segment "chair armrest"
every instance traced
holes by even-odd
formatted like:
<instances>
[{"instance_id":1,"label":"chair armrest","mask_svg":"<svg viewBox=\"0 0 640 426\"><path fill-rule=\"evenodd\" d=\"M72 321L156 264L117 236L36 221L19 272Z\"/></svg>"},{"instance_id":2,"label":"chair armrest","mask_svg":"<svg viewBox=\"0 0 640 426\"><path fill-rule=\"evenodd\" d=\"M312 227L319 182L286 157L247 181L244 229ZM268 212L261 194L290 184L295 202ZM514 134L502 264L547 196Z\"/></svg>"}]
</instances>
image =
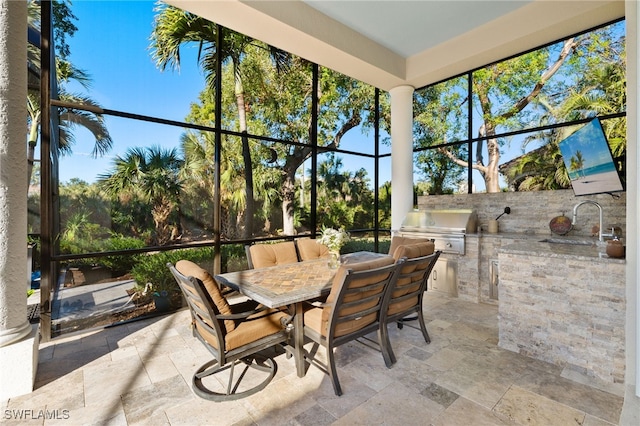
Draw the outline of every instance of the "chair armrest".
<instances>
[{"instance_id":1,"label":"chair armrest","mask_svg":"<svg viewBox=\"0 0 640 426\"><path fill-rule=\"evenodd\" d=\"M224 320L227 319L232 320L245 319L252 315L269 310L270 308L260 305L259 308L237 313L230 314L226 315L221 314L214 316L218 319Z\"/></svg>"}]
</instances>

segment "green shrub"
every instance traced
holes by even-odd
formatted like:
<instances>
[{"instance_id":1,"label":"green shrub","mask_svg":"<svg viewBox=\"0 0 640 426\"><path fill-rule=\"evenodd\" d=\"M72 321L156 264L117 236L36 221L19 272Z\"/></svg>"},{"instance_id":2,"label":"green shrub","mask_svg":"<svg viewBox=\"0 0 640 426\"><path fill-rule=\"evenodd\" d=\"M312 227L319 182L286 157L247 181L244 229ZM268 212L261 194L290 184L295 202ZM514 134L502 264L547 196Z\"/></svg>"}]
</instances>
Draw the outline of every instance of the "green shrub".
<instances>
[{"instance_id":1,"label":"green shrub","mask_svg":"<svg viewBox=\"0 0 640 426\"><path fill-rule=\"evenodd\" d=\"M222 246L222 251L221 260L223 272L228 272L248 269L248 265L244 245L240 244L235 244L233 245L228 245Z\"/></svg>"},{"instance_id":2,"label":"green shrub","mask_svg":"<svg viewBox=\"0 0 640 426\"><path fill-rule=\"evenodd\" d=\"M97 259L97 262L105 266L113 271L130 271L139 261L142 255L138 254L125 254L121 255L109 256ZM120 235L114 235L105 241L104 248L105 251L112 251L132 249L137 249L145 247L145 242L141 239L133 237L127 237Z\"/></svg>"},{"instance_id":3,"label":"green shrub","mask_svg":"<svg viewBox=\"0 0 640 426\"><path fill-rule=\"evenodd\" d=\"M360 238L356 237L351 237L350 241L345 244L341 250L342 253L351 253L361 251L368 251L373 252L375 251L374 247L375 247L374 239L371 237ZM378 253L388 253L389 248L390 244L390 240L381 238L379 241L379 246Z\"/></svg>"},{"instance_id":4,"label":"green shrub","mask_svg":"<svg viewBox=\"0 0 640 426\"><path fill-rule=\"evenodd\" d=\"M146 283L151 283L153 291L166 291L179 290L177 283L166 265L169 262L173 264L182 259L189 260L195 263L202 265L213 261L213 247L204 247L195 249L180 249L172 251L145 254L140 256L137 263L131 268L131 273L139 288L143 288Z\"/></svg>"},{"instance_id":5,"label":"green shrub","mask_svg":"<svg viewBox=\"0 0 640 426\"><path fill-rule=\"evenodd\" d=\"M77 254L102 251L104 246L103 243L108 234L108 230L97 223L90 222L91 213L80 211L74 214L64 225L64 227L59 236L59 244L61 253L68 254ZM80 263L86 263L81 260Z\"/></svg>"}]
</instances>

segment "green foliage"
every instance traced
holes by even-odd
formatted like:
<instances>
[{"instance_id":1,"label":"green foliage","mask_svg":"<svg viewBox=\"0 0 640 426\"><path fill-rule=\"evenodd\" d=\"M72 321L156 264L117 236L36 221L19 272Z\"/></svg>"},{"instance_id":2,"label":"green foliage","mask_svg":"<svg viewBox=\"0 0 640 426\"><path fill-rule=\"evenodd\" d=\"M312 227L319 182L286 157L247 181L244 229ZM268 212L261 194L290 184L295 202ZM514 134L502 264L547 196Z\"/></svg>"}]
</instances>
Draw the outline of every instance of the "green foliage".
<instances>
[{"instance_id":1,"label":"green foliage","mask_svg":"<svg viewBox=\"0 0 640 426\"><path fill-rule=\"evenodd\" d=\"M228 245L222 246L221 253L221 260L223 272L230 272L235 271L244 270L248 269L248 265L244 245L240 244L234 245Z\"/></svg>"},{"instance_id":2,"label":"green foliage","mask_svg":"<svg viewBox=\"0 0 640 426\"><path fill-rule=\"evenodd\" d=\"M378 211L379 223L379 227L385 229L391 229L391 182L387 181L382 184L379 189Z\"/></svg>"},{"instance_id":3,"label":"green foliage","mask_svg":"<svg viewBox=\"0 0 640 426\"><path fill-rule=\"evenodd\" d=\"M149 245L153 243L153 236L155 228L152 215L149 214L149 205L141 200L134 198L123 200L117 199L112 201L111 208L111 230L116 233L134 236L143 240Z\"/></svg>"},{"instance_id":4,"label":"green foliage","mask_svg":"<svg viewBox=\"0 0 640 426\"><path fill-rule=\"evenodd\" d=\"M130 271L139 261L142 255L138 254L124 254L122 255L109 256L97 259L97 261L113 271ZM143 240L133 237L128 237L120 235L113 235L105 242L104 249L106 251L115 251L131 249L137 249L145 247L145 243Z\"/></svg>"},{"instance_id":5,"label":"green foliage","mask_svg":"<svg viewBox=\"0 0 640 426\"><path fill-rule=\"evenodd\" d=\"M146 283L151 283L153 291L171 291L175 290L179 291L178 285L166 265L169 262L173 264L183 259L188 260L201 265L213 261L214 256L212 247L205 247L194 249L183 249L146 254L140 256L136 265L131 269L131 273L138 287L144 287Z\"/></svg>"},{"instance_id":6,"label":"green foliage","mask_svg":"<svg viewBox=\"0 0 640 426\"><path fill-rule=\"evenodd\" d=\"M351 253L361 251L367 251L374 252L375 244L374 238L370 237L351 237L349 241L345 244L341 250L341 253ZM378 253L388 253L389 248L390 244L390 238L380 238L378 244L379 242L379 246Z\"/></svg>"},{"instance_id":7,"label":"green foliage","mask_svg":"<svg viewBox=\"0 0 640 426\"><path fill-rule=\"evenodd\" d=\"M321 162L318 167L317 189L318 197L318 205L317 209L319 226L323 227L352 229L367 228L373 227L373 212L370 207L373 203L373 193L369 186L369 178L366 170L361 168L354 173L347 171L342 171L342 159L332 154L325 161ZM307 189L310 190L311 178L307 184Z\"/></svg>"},{"instance_id":8,"label":"green foliage","mask_svg":"<svg viewBox=\"0 0 640 426\"><path fill-rule=\"evenodd\" d=\"M84 211L77 211L67 221L65 229L61 233L59 242L61 253L76 254L91 252L101 251L103 247L105 237L108 235L108 230L95 223L90 221L91 213Z\"/></svg>"},{"instance_id":9,"label":"green foliage","mask_svg":"<svg viewBox=\"0 0 640 426\"><path fill-rule=\"evenodd\" d=\"M99 185L108 195L125 203L131 200L139 200L149 205L155 226L155 243L159 245L167 244L174 238L177 220L176 213L181 185L179 174L183 161L179 156L177 149L166 149L159 146L135 147L129 148L124 156L116 156L113 162L113 167L111 171L99 176Z\"/></svg>"},{"instance_id":10,"label":"green foliage","mask_svg":"<svg viewBox=\"0 0 640 426\"><path fill-rule=\"evenodd\" d=\"M431 184L430 193L440 194L456 188L459 180L466 181L466 168L471 167L483 177L487 192L500 192L498 167L503 149L512 138L495 138L500 133L625 111L625 71L624 22L622 21L488 66L473 72L472 99L467 99L469 81L465 75L416 91L414 106L414 140L422 147L450 144L439 148L420 152L416 157L416 166ZM524 163L516 166L527 174L525 178L518 174L519 189L553 189L563 185L563 177L557 174L555 149L549 148L531 156L523 156L511 161ZM613 121L606 134L616 155L622 155L626 123ZM451 143L468 139L471 131L488 139L475 143L473 156L465 145L455 145ZM562 129L557 131L541 132L544 139L538 141L542 145L561 141ZM477 114L473 115L470 130L468 126L470 101ZM534 170L535 162L543 168L539 171ZM527 138L525 143L540 137Z\"/></svg>"},{"instance_id":11,"label":"green foliage","mask_svg":"<svg viewBox=\"0 0 640 426\"><path fill-rule=\"evenodd\" d=\"M417 147L423 148L466 139L468 135L468 101L465 97L468 79L465 75L416 91L414 98L414 139ZM419 151L415 156L415 168L429 183L428 194L439 194L450 193L457 189L459 181L466 179L466 169L452 161L444 152L438 149ZM466 144L446 148L459 158L466 158Z\"/></svg>"},{"instance_id":12,"label":"green foliage","mask_svg":"<svg viewBox=\"0 0 640 426\"><path fill-rule=\"evenodd\" d=\"M61 228L64 229L70 226L74 226L79 219L78 215L86 215L91 222L97 224L106 229L110 227L112 223L109 207L109 203L105 194L101 192L96 183L91 184L76 178L74 178L60 186L60 216Z\"/></svg>"}]
</instances>

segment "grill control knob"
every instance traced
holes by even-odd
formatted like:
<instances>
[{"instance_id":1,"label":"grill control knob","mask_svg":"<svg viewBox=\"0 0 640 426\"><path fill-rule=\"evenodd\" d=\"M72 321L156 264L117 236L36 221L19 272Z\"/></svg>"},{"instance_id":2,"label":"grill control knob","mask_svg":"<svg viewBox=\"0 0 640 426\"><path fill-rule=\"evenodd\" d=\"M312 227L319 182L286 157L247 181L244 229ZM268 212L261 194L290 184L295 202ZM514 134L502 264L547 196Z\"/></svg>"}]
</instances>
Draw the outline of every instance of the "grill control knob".
<instances>
[{"instance_id":1,"label":"grill control knob","mask_svg":"<svg viewBox=\"0 0 640 426\"><path fill-rule=\"evenodd\" d=\"M450 243L446 243L446 247L448 248L452 248L452 244Z\"/></svg>"}]
</instances>

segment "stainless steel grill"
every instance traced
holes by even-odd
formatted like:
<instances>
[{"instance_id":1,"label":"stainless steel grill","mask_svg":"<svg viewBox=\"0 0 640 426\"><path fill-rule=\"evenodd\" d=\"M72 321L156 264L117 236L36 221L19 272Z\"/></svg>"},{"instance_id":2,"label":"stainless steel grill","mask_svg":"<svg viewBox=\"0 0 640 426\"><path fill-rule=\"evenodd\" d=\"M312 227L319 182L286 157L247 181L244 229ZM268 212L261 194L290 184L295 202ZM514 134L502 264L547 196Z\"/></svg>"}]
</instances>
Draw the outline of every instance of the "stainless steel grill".
<instances>
[{"instance_id":1,"label":"stainless steel grill","mask_svg":"<svg viewBox=\"0 0 640 426\"><path fill-rule=\"evenodd\" d=\"M409 212L403 221L399 232L400 236L418 238L431 238L435 240L435 246L436 250L441 250L445 253L451 253L465 255L465 235L468 233L475 233L477 228L477 215L474 210L466 209L444 209L442 210L419 210Z\"/></svg>"}]
</instances>

